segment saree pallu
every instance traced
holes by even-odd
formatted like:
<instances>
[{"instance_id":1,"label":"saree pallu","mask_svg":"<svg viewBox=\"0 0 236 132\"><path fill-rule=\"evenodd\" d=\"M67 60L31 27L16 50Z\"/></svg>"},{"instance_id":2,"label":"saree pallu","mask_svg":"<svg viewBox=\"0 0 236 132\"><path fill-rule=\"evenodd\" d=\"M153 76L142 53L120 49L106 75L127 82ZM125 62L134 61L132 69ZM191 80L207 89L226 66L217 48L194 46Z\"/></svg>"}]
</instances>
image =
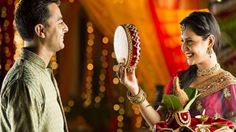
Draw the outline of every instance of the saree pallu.
<instances>
[{"instance_id":1,"label":"saree pallu","mask_svg":"<svg viewBox=\"0 0 236 132\"><path fill-rule=\"evenodd\" d=\"M191 105L190 112L192 117L201 114L204 109L205 109L207 115L211 117L218 118L222 118L229 119L236 123L236 78L230 73L226 71L223 71L206 80L194 86L199 92L201 94L199 98L198 97L192 106ZM173 79L172 79L166 88L166 94L167 94L171 93L173 85ZM177 74L177 76L181 76L181 72Z\"/></svg>"}]
</instances>

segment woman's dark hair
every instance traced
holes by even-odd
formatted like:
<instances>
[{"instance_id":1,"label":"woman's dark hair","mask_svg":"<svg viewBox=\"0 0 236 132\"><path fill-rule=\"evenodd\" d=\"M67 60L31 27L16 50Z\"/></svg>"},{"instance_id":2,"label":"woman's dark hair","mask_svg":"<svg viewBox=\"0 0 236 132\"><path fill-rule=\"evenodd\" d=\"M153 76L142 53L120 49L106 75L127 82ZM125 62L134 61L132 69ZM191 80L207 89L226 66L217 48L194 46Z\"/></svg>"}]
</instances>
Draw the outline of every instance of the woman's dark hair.
<instances>
[{"instance_id":1,"label":"woman's dark hair","mask_svg":"<svg viewBox=\"0 0 236 132\"><path fill-rule=\"evenodd\" d=\"M49 15L48 5L52 3L56 3L58 5L60 4L60 0L20 0L16 9L15 16L15 21L16 27L19 33L24 40L30 40L34 38L35 33L34 29L36 25L40 23L45 25L46 27L47 25L47 19L49 18L50 14Z\"/></svg>"},{"instance_id":2,"label":"woman's dark hair","mask_svg":"<svg viewBox=\"0 0 236 132\"><path fill-rule=\"evenodd\" d=\"M213 48L213 49L216 53L216 54L218 53L221 46L221 35L219 26L215 18L211 13L207 12L192 12L189 16L185 17L179 24L185 28L187 27L189 28L197 35L201 36L203 39L204 41L210 35L214 35L215 37L215 42ZM193 81L196 77L197 71L197 67L196 65L192 65L185 71L180 75L180 84L182 88L184 88L189 87L189 86Z\"/></svg>"}]
</instances>

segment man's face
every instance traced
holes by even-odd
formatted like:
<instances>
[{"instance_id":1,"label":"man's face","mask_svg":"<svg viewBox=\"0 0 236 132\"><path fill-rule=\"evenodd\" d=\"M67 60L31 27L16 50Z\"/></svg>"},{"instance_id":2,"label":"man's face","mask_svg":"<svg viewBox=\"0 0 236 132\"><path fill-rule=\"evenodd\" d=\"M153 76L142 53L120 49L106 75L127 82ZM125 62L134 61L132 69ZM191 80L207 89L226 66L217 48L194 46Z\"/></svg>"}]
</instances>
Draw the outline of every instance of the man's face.
<instances>
[{"instance_id":1,"label":"man's face","mask_svg":"<svg viewBox=\"0 0 236 132\"><path fill-rule=\"evenodd\" d=\"M49 15L50 15L47 21L48 25L45 28L45 35L46 33L45 41L47 45L46 46L49 51L56 52L64 48L64 35L67 31L68 33L68 28L66 24L64 22L62 18L62 15L59 8L57 4L53 3L48 5Z\"/></svg>"}]
</instances>

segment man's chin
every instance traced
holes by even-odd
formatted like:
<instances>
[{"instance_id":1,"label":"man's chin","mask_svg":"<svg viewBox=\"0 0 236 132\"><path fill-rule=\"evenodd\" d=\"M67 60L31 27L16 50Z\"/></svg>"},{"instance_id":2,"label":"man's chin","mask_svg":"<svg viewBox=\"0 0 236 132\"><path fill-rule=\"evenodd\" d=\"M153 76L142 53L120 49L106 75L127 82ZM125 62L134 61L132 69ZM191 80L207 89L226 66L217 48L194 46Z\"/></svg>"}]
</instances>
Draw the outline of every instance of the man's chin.
<instances>
[{"instance_id":1,"label":"man's chin","mask_svg":"<svg viewBox=\"0 0 236 132\"><path fill-rule=\"evenodd\" d=\"M64 49L65 45L63 44L61 44L57 51L59 51L63 49Z\"/></svg>"}]
</instances>

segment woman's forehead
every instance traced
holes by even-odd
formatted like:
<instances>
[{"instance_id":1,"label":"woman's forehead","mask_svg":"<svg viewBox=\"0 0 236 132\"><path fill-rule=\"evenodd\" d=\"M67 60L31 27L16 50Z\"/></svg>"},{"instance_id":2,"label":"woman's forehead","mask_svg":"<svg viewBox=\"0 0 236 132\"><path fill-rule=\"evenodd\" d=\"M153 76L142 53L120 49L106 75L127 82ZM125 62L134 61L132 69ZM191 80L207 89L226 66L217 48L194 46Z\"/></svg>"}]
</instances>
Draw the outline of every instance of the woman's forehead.
<instances>
[{"instance_id":1,"label":"woman's forehead","mask_svg":"<svg viewBox=\"0 0 236 132\"><path fill-rule=\"evenodd\" d=\"M195 32L193 32L193 31L190 27L186 26L185 25L184 29L182 28L180 28L184 30L181 30L181 38L187 38L191 37L196 36Z\"/></svg>"}]
</instances>

